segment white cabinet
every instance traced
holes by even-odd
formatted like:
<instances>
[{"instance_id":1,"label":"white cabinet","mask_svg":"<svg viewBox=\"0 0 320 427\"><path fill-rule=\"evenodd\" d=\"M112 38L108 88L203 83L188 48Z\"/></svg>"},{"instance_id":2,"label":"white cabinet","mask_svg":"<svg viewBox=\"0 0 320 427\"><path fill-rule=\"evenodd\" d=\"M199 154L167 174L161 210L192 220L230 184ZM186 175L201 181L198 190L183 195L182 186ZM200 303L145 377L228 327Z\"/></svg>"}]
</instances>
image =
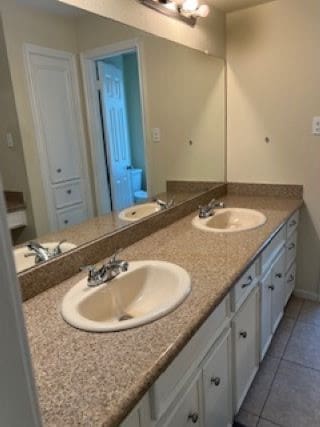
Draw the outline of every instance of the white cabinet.
<instances>
[{"instance_id":1,"label":"white cabinet","mask_svg":"<svg viewBox=\"0 0 320 427\"><path fill-rule=\"evenodd\" d=\"M135 408L122 423L121 426L122 427L140 427L140 422L139 409L137 408Z\"/></svg>"},{"instance_id":2,"label":"white cabinet","mask_svg":"<svg viewBox=\"0 0 320 427\"><path fill-rule=\"evenodd\" d=\"M272 314L272 310L271 306L272 302L272 297L271 295L273 287L271 280L272 270L270 269L266 274L261 281L260 288L260 360L262 360L270 344L273 335L271 318Z\"/></svg>"},{"instance_id":3,"label":"white cabinet","mask_svg":"<svg viewBox=\"0 0 320 427\"><path fill-rule=\"evenodd\" d=\"M286 305L293 291L295 286L296 274L296 264L294 263L289 270L286 275L285 282L285 303Z\"/></svg>"},{"instance_id":4,"label":"white cabinet","mask_svg":"<svg viewBox=\"0 0 320 427\"><path fill-rule=\"evenodd\" d=\"M271 286L271 314L272 332L276 332L275 331L283 315L284 305L284 296L285 292L284 288L285 274L285 253L284 248L280 253L272 267Z\"/></svg>"},{"instance_id":5,"label":"white cabinet","mask_svg":"<svg viewBox=\"0 0 320 427\"><path fill-rule=\"evenodd\" d=\"M234 375L234 409L236 413L239 409L250 386L258 369L259 364L258 325L259 327L258 308L259 304L258 295L258 289L256 288L250 295L235 316L232 322L233 340Z\"/></svg>"},{"instance_id":6,"label":"white cabinet","mask_svg":"<svg viewBox=\"0 0 320 427\"><path fill-rule=\"evenodd\" d=\"M215 348L204 363L202 371L203 402L204 416L204 427L223 426L227 426L232 424L232 386L231 363L231 332L229 328L228 330L221 338L216 345Z\"/></svg>"}]
</instances>

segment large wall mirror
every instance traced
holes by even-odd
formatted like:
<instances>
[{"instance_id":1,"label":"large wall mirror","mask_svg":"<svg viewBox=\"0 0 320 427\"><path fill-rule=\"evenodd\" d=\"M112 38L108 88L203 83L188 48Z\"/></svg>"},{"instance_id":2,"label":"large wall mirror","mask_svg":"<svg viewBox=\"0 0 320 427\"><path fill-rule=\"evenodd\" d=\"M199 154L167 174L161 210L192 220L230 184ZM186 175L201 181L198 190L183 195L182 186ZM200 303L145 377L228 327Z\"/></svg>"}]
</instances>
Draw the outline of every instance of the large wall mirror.
<instances>
[{"instance_id":1,"label":"large wall mirror","mask_svg":"<svg viewBox=\"0 0 320 427\"><path fill-rule=\"evenodd\" d=\"M0 26L1 141L0 168L10 219L17 269L21 271L60 253L75 247L194 196L205 185L210 186L225 180L225 72L223 60L102 17L49 0L0 0L1 19Z\"/></svg>"}]
</instances>

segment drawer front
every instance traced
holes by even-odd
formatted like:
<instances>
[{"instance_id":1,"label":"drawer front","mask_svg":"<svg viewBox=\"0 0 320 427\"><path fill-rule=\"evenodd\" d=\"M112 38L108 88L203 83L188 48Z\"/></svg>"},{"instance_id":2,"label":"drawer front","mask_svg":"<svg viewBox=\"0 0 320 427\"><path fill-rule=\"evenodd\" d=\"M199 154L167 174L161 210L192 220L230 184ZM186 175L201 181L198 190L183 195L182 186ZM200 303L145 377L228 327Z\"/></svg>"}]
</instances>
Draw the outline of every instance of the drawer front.
<instances>
[{"instance_id":1,"label":"drawer front","mask_svg":"<svg viewBox=\"0 0 320 427\"><path fill-rule=\"evenodd\" d=\"M296 279L296 264L294 263L291 267L289 271L287 272L285 282L285 303L287 303L295 287Z\"/></svg>"},{"instance_id":2,"label":"drawer front","mask_svg":"<svg viewBox=\"0 0 320 427\"><path fill-rule=\"evenodd\" d=\"M79 204L83 201L82 196L81 186L80 182L75 182L73 183L67 183L60 186L54 188L53 192L54 192L55 205L57 209L60 209L72 205Z\"/></svg>"},{"instance_id":3,"label":"drawer front","mask_svg":"<svg viewBox=\"0 0 320 427\"><path fill-rule=\"evenodd\" d=\"M158 420L168 408L181 389L181 384L183 384L194 369L198 366L216 339L228 323L229 313L229 297L226 297L214 311L207 320L192 338L176 358L170 365L163 374L159 377L150 390L150 398L152 418Z\"/></svg>"},{"instance_id":4,"label":"drawer front","mask_svg":"<svg viewBox=\"0 0 320 427\"><path fill-rule=\"evenodd\" d=\"M198 376L191 384L176 406L169 418L164 424L164 426L169 427L177 427L198 426L202 426L201 414L200 413L200 388Z\"/></svg>"},{"instance_id":5,"label":"drawer front","mask_svg":"<svg viewBox=\"0 0 320 427\"><path fill-rule=\"evenodd\" d=\"M231 339L230 328L228 331L218 343L213 351L208 358L204 365L202 373L203 377L204 416L204 427L219 426L224 426L231 425L232 412L231 377L231 368L230 364L231 348Z\"/></svg>"},{"instance_id":6,"label":"drawer front","mask_svg":"<svg viewBox=\"0 0 320 427\"><path fill-rule=\"evenodd\" d=\"M7 218L9 229L16 229L22 227L27 226L27 218L26 211L24 210L19 210L21 211L12 212L7 214Z\"/></svg>"},{"instance_id":7,"label":"drawer front","mask_svg":"<svg viewBox=\"0 0 320 427\"><path fill-rule=\"evenodd\" d=\"M263 252L261 256L262 273L265 273L271 265L273 261L279 252L282 247L284 246L286 239L286 228L285 226L281 228L281 229L272 240L270 243Z\"/></svg>"},{"instance_id":8,"label":"drawer front","mask_svg":"<svg viewBox=\"0 0 320 427\"><path fill-rule=\"evenodd\" d=\"M249 294L256 285L257 284L258 276L259 261L257 259L236 284L231 291L231 303L232 311L236 312Z\"/></svg>"},{"instance_id":9,"label":"drawer front","mask_svg":"<svg viewBox=\"0 0 320 427\"><path fill-rule=\"evenodd\" d=\"M288 240L286 244L286 270L288 270L291 266L296 257L297 243L297 232L294 232L293 234Z\"/></svg>"},{"instance_id":10,"label":"drawer front","mask_svg":"<svg viewBox=\"0 0 320 427\"><path fill-rule=\"evenodd\" d=\"M81 205L66 209L58 211L57 212L58 225L59 229L63 229L69 227L73 225L79 224L83 222L87 219L87 212L85 207L82 203Z\"/></svg>"},{"instance_id":11,"label":"drawer front","mask_svg":"<svg viewBox=\"0 0 320 427\"><path fill-rule=\"evenodd\" d=\"M235 383L235 412L238 412L257 371L259 364L259 357L258 332L257 328L259 323L257 315L258 299L258 290L252 291L252 293L248 299L238 312L233 320L233 343L234 361Z\"/></svg>"},{"instance_id":12,"label":"drawer front","mask_svg":"<svg viewBox=\"0 0 320 427\"><path fill-rule=\"evenodd\" d=\"M287 223L287 238L291 236L294 231L296 231L297 228L299 224L299 211L296 211L290 218Z\"/></svg>"}]
</instances>

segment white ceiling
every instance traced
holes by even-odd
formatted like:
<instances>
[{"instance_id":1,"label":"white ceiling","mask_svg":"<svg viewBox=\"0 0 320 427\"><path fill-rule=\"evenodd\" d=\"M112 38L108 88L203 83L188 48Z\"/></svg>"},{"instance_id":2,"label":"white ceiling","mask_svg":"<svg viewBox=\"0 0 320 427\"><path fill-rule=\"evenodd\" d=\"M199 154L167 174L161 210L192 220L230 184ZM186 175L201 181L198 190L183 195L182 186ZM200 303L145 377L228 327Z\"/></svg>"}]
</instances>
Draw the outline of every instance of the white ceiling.
<instances>
[{"instance_id":1,"label":"white ceiling","mask_svg":"<svg viewBox=\"0 0 320 427\"><path fill-rule=\"evenodd\" d=\"M207 0L206 3L212 6L222 10L226 12L229 12L249 7L254 6L272 1L275 1L273 0Z\"/></svg>"}]
</instances>

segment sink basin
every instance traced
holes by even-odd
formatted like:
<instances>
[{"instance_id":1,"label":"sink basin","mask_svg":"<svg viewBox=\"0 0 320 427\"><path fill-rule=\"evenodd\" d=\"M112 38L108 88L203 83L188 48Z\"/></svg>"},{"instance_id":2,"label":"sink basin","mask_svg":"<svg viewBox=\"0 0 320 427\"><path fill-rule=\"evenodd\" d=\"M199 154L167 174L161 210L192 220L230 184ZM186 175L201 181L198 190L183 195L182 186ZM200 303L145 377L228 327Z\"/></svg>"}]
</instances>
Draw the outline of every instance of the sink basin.
<instances>
[{"instance_id":1,"label":"sink basin","mask_svg":"<svg viewBox=\"0 0 320 427\"><path fill-rule=\"evenodd\" d=\"M35 257L25 257L25 254L31 253L25 246L23 247L17 248L13 250L15 264L17 273L32 267L35 265ZM63 253L76 248L75 244L67 242L61 243L61 249ZM59 242L45 242L40 244L45 247L51 249L55 248Z\"/></svg>"},{"instance_id":2,"label":"sink basin","mask_svg":"<svg viewBox=\"0 0 320 427\"><path fill-rule=\"evenodd\" d=\"M215 211L215 215L204 219L198 217L198 216L193 219L192 224L196 227L207 232L226 233L231 233L249 230L257 228L263 225L267 220L266 216L257 210L236 208L223 208Z\"/></svg>"},{"instance_id":3,"label":"sink basin","mask_svg":"<svg viewBox=\"0 0 320 427\"><path fill-rule=\"evenodd\" d=\"M153 202L151 203L146 203L139 205L135 205L126 209L122 210L119 214L119 218L126 221L137 221L145 217L155 213L161 210L160 206L157 203Z\"/></svg>"},{"instance_id":4,"label":"sink basin","mask_svg":"<svg viewBox=\"0 0 320 427\"><path fill-rule=\"evenodd\" d=\"M189 274L182 268L174 264L161 261L137 261L129 263L129 268L127 272L121 273L111 281L94 288L88 288L86 278L77 283L65 296L62 302L61 312L64 319L74 327L88 331L98 332L115 331L133 328L148 323L161 317L172 311L185 300L191 290L191 280Z\"/></svg>"}]
</instances>

